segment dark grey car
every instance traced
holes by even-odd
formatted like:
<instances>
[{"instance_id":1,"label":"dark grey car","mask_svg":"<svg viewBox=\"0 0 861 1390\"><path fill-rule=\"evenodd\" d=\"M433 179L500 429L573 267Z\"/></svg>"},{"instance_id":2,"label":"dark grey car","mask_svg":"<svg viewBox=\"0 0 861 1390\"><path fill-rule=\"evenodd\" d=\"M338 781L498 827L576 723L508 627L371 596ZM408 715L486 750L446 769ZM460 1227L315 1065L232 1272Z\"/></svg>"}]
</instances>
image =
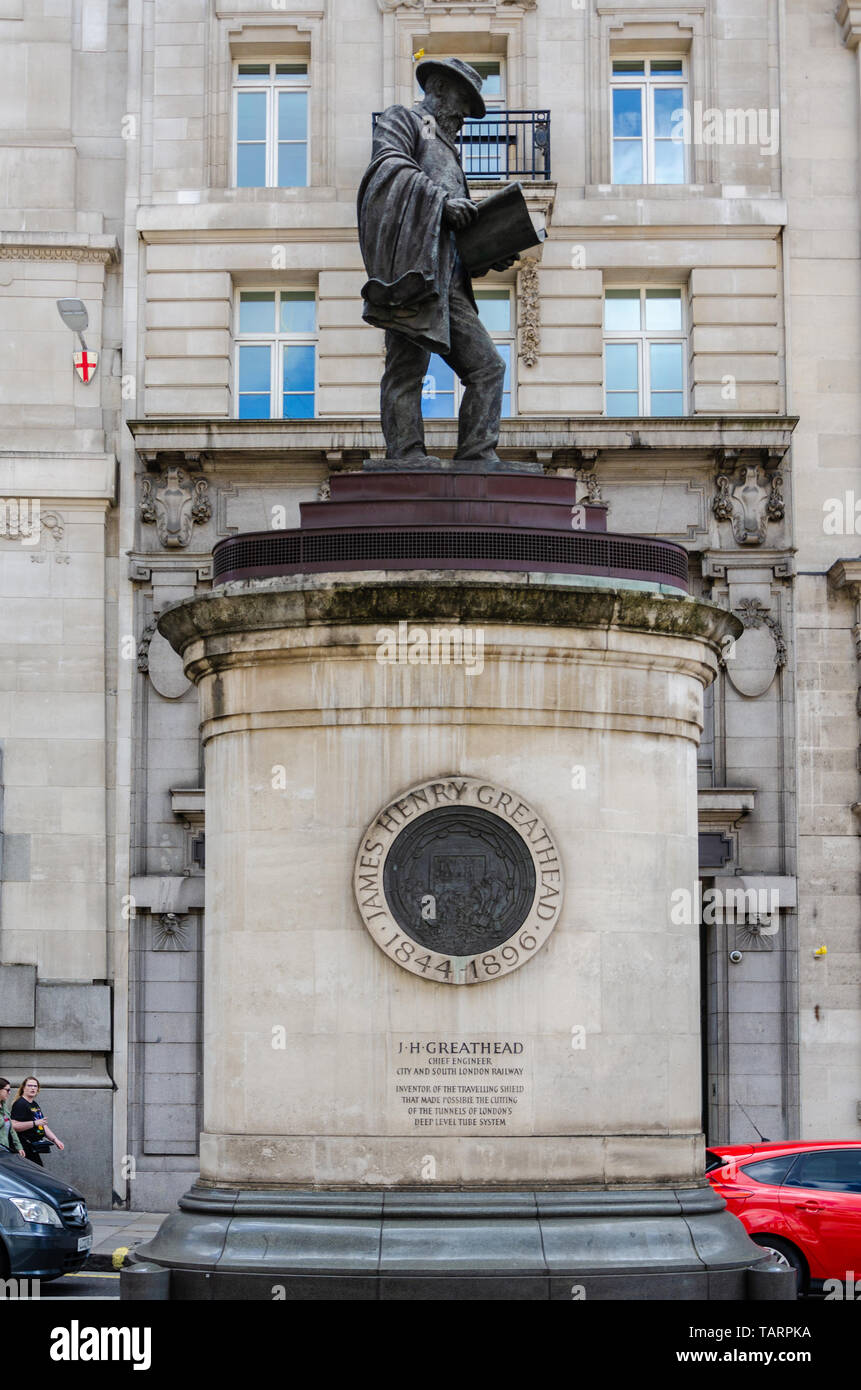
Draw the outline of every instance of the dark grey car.
<instances>
[{"instance_id":1,"label":"dark grey car","mask_svg":"<svg viewBox=\"0 0 861 1390\"><path fill-rule=\"evenodd\" d=\"M85 1200L77 1191L32 1163L0 1149L0 1278L30 1277L48 1281L76 1271L85 1263L92 1243L92 1232Z\"/></svg>"}]
</instances>

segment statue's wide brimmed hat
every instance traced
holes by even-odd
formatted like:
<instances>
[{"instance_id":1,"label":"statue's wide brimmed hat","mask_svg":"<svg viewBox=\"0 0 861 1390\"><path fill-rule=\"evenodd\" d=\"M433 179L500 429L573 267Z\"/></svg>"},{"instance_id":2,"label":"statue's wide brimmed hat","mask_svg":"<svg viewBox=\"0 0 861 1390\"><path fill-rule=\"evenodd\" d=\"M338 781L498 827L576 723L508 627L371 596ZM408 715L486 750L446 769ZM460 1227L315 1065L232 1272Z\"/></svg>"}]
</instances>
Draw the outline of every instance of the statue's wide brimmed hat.
<instances>
[{"instance_id":1,"label":"statue's wide brimmed hat","mask_svg":"<svg viewBox=\"0 0 861 1390\"><path fill-rule=\"evenodd\" d=\"M468 92L470 101L470 113L473 118L483 118L486 113L485 103L481 95L482 77L474 68L462 60L455 58L427 58L418 63L416 70L416 77L423 91L428 79L434 72L440 72L457 78Z\"/></svg>"}]
</instances>

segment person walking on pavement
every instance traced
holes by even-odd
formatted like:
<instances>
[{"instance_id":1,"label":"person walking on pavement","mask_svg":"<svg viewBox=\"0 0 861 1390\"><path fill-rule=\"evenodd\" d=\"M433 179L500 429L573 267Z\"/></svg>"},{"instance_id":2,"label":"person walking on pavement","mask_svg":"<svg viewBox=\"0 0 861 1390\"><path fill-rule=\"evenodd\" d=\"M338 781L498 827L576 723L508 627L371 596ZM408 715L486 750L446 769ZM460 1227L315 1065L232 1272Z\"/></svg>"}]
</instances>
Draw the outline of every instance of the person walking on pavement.
<instances>
[{"instance_id":1,"label":"person walking on pavement","mask_svg":"<svg viewBox=\"0 0 861 1390\"><path fill-rule=\"evenodd\" d=\"M20 1136L27 1158L43 1167L41 1154L47 1152L52 1142L60 1151L64 1150L64 1145L49 1128L37 1100L40 1084L37 1078L31 1076L26 1078L18 1089L17 1098L13 1104L11 1114L13 1126Z\"/></svg>"},{"instance_id":2,"label":"person walking on pavement","mask_svg":"<svg viewBox=\"0 0 861 1390\"><path fill-rule=\"evenodd\" d=\"M12 1123L9 1099L12 1085L8 1079L0 1077L0 1151L7 1150L22 1157L26 1157L21 1141Z\"/></svg>"}]
</instances>

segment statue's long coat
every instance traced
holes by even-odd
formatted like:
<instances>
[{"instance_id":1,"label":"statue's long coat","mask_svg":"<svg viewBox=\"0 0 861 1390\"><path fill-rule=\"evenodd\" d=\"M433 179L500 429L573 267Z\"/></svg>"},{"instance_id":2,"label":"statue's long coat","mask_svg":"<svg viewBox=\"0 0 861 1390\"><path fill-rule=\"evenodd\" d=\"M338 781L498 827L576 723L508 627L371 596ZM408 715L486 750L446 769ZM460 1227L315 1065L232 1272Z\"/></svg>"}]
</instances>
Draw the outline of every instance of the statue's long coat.
<instances>
[{"instance_id":1,"label":"statue's long coat","mask_svg":"<svg viewBox=\"0 0 861 1390\"><path fill-rule=\"evenodd\" d=\"M450 349L448 291L457 260L453 233L442 225L443 205L448 198L469 198L469 191L456 146L439 130L431 114L420 104L412 110L396 104L381 114L375 127L371 161L358 192L359 242L369 279L362 289L365 321L383 329L392 329L444 356ZM466 275L466 288L472 300L471 285Z\"/></svg>"}]
</instances>

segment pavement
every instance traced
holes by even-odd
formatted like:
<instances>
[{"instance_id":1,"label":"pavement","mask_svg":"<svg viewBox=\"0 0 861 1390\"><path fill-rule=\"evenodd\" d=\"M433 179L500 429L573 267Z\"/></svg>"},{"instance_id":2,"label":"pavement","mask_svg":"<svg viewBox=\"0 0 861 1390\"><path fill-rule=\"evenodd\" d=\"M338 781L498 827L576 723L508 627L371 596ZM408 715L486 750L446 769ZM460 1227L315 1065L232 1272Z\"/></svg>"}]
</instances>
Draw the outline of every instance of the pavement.
<instances>
[{"instance_id":1,"label":"pavement","mask_svg":"<svg viewBox=\"0 0 861 1390\"><path fill-rule=\"evenodd\" d=\"M82 1272L107 1271L118 1271L128 1260L128 1255L138 1245L151 1240L168 1213L153 1213L118 1210L92 1210L88 1213L93 1229L93 1246Z\"/></svg>"}]
</instances>

